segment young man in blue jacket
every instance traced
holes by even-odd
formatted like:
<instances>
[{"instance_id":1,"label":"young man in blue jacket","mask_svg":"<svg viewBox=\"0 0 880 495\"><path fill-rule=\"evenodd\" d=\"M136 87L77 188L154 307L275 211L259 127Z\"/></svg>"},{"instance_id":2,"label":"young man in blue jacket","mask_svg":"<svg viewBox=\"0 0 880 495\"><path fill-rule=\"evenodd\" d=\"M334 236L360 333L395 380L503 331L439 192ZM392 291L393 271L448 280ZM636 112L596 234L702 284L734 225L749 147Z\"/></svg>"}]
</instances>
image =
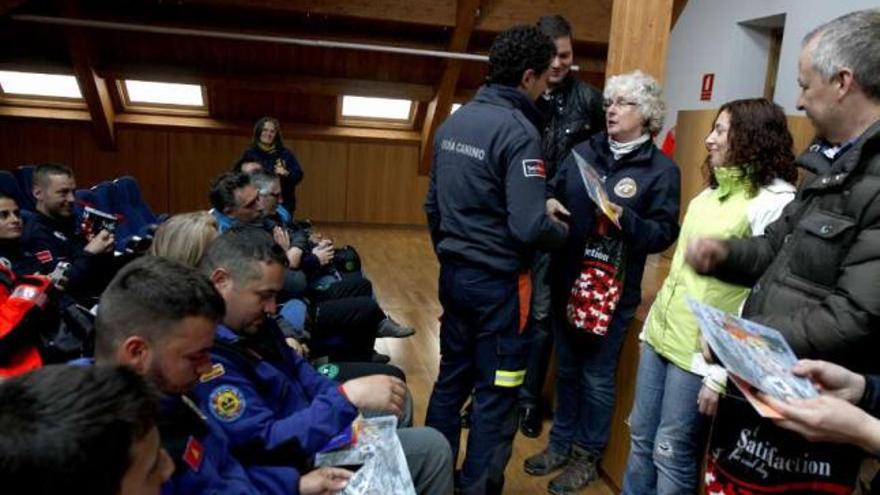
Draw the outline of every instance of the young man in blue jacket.
<instances>
[{"instance_id":1,"label":"young man in blue jacket","mask_svg":"<svg viewBox=\"0 0 880 495\"><path fill-rule=\"evenodd\" d=\"M439 296L444 311L440 330L441 356L440 371L428 407L426 425L439 429L447 438L457 456L460 433L459 410L473 390L473 408L467 452L458 485L464 493L500 493L516 427L515 403L525 375L527 351L531 338L521 319L520 305L528 305L528 295L517 293L535 248L550 249L563 242L568 227L545 214L545 170L538 127L542 121L534 102L546 88L550 64L556 49L553 40L535 27L517 26L502 33L495 40L490 51L488 83L480 89L474 99L448 118L436 133L428 196L425 205L432 241L441 266Z\"/></svg>"},{"instance_id":2,"label":"young man in blue jacket","mask_svg":"<svg viewBox=\"0 0 880 495\"><path fill-rule=\"evenodd\" d=\"M148 378L162 393L159 427L163 445L174 461L176 468L173 475L163 488L163 494L207 494L234 493L240 495L313 495L343 488L350 473L335 469L314 472L302 477L294 466L243 466L231 453L229 441L222 430L206 419L206 414L186 395L203 375L212 373L209 351L214 341L215 328L225 313L224 301L208 280L193 269L162 258L144 257L129 264L118 273L101 297L96 324L96 364L121 364Z\"/></svg>"},{"instance_id":3,"label":"young man in blue jacket","mask_svg":"<svg viewBox=\"0 0 880 495\"><path fill-rule=\"evenodd\" d=\"M227 312L217 330L217 340L210 354L215 363L210 373L203 375L193 392L197 401L208 413L208 420L225 431L236 456L248 466L295 466L304 474L312 469L313 456L350 425L361 410L388 412L401 415L407 389L401 379L388 375L365 376L338 384L318 372L304 359L287 345L281 332L266 315L276 312L276 296L281 288L288 261L283 250L268 233L258 228L242 226L228 229L212 243L200 264L200 270L207 275L225 301ZM442 435L430 428L401 428L398 433L416 489L421 494L449 494L452 490L452 456L448 445Z\"/></svg>"}]
</instances>

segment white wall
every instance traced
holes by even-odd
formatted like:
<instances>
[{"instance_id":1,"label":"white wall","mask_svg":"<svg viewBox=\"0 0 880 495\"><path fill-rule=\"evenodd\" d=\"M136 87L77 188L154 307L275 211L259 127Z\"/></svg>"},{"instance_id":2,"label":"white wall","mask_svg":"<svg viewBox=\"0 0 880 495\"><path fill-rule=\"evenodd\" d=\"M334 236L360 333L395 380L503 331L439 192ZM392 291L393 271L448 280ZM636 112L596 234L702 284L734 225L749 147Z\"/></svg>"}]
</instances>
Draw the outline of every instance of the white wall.
<instances>
[{"instance_id":1,"label":"white wall","mask_svg":"<svg viewBox=\"0 0 880 495\"><path fill-rule=\"evenodd\" d=\"M740 22L781 14L786 14L775 94L775 101L783 107L787 114L802 114L796 110L797 86L797 62L802 38L813 28L842 14L860 9L880 7L878 0L690 0L671 33L665 78L665 92L667 108L666 127L660 134L660 140L664 137L668 128L674 124L678 110L710 109L734 99L762 96L767 65L767 41L753 29L742 26ZM712 100L705 102L699 100L703 73L715 73L715 81Z\"/></svg>"}]
</instances>

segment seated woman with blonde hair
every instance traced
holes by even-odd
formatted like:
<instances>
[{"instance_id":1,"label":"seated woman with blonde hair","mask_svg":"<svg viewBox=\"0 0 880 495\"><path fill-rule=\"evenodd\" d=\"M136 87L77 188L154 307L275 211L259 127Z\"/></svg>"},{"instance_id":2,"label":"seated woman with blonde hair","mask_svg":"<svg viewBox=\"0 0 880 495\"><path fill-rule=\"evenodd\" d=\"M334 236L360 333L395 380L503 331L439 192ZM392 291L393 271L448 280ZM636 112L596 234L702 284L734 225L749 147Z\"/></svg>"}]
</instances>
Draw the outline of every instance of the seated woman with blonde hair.
<instances>
[{"instance_id":1,"label":"seated woman with blonde hair","mask_svg":"<svg viewBox=\"0 0 880 495\"><path fill-rule=\"evenodd\" d=\"M170 259L192 267L197 266L208 246L219 234L217 221L207 210L174 215L159 226L155 234L150 250L151 255Z\"/></svg>"}]
</instances>

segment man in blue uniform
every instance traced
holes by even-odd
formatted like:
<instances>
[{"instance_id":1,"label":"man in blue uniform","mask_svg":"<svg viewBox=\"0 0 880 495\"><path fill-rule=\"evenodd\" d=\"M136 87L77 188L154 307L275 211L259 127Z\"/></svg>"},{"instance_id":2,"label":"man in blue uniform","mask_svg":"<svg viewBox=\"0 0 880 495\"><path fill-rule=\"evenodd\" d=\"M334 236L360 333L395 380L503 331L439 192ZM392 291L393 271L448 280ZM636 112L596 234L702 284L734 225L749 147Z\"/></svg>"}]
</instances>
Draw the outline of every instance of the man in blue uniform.
<instances>
[{"instance_id":1,"label":"man in blue uniform","mask_svg":"<svg viewBox=\"0 0 880 495\"><path fill-rule=\"evenodd\" d=\"M564 223L545 214L545 171L538 128L541 119L533 101L546 89L550 63L555 53L554 41L534 27L518 26L500 34L491 47L488 82L473 99L454 114L437 130L429 191L425 206L433 244L441 265L439 293L444 312L441 325L441 367L428 408L426 424L443 432L457 455L460 435L459 411L472 389L474 393L470 435L458 487L464 493L500 493L516 427L515 404L525 373L529 336L522 332L525 322L519 305L528 305L528 296L519 294L521 275L534 248L550 249L563 241L568 231Z\"/></svg>"},{"instance_id":2,"label":"man in blue uniform","mask_svg":"<svg viewBox=\"0 0 880 495\"><path fill-rule=\"evenodd\" d=\"M111 278L116 268L113 257L114 235L106 230L102 230L89 239L84 238L77 230L74 213L76 183L72 170L64 165L48 163L37 166L34 172L32 192L36 201L36 214L25 223L21 241L23 249L33 254L40 263L39 273L47 274L53 271L59 262L70 262L66 292L75 298L96 296L100 294Z\"/></svg>"},{"instance_id":3,"label":"man in blue uniform","mask_svg":"<svg viewBox=\"0 0 880 495\"><path fill-rule=\"evenodd\" d=\"M217 330L217 341L211 351L215 369L202 377L193 392L199 403L209 414L209 421L225 430L237 458L248 466L295 466L303 473L310 471L313 456L350 425L361 410L390 412L400 416L405 402L406 388L402 380L391 375L374 375L357 378L338 384L313 369L309 363L287 345L281 332L266 315L276 312L276 296L281 288L288 261L283 250L268 233L258 228L239 226L227 230L212 243L200 264L200 270L208 276L225 301L227 312ZM401 428L398 434L416 488L419 494L446 495L452 491L452 457L446 439L431 428Z\"/></svg>"},{"instance_id":4,"label":"man in blue uniform","mask_svg":"<svg viewBox=\"0 0 880 495\"><path fill-rule=\"evenodd\" d=\"M220 493L286 495L292 494L313 495L343 488L350 473L339 469L317 471L301 477L293 466L243 466L231 453L229 441L222 430L206 420L206 415L185 395L203 375L213 372L209 351L214 340L215 328L225 313L224 301L208 280L193 269L162 258L146 257L130 263L118 273L100 299L96 325L96 364L123 364L152 381L163 394L159 427L163 446L175 461L176 471L163 488L163 494L211 494Z\"/></svg>"}]
</instances>

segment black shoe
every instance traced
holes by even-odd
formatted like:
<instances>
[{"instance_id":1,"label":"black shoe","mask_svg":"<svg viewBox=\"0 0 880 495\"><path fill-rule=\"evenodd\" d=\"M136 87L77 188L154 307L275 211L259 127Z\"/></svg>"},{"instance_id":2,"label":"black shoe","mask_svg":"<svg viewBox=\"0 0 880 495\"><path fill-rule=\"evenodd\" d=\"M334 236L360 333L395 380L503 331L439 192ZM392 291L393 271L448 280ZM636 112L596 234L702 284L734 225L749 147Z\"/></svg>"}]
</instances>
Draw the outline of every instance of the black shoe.
<instances>
[{"instance_id":1,"label":"black shoe","mask_svg":"<svg viewBox=\"0 0 880 495\"><path fill-rule=\"evenodd\" d=\"M520 430L525 437L536 438L542 433L542 417L539 408L535 406L524 406L520 408Z\"/></svg>"}]
</instances>

